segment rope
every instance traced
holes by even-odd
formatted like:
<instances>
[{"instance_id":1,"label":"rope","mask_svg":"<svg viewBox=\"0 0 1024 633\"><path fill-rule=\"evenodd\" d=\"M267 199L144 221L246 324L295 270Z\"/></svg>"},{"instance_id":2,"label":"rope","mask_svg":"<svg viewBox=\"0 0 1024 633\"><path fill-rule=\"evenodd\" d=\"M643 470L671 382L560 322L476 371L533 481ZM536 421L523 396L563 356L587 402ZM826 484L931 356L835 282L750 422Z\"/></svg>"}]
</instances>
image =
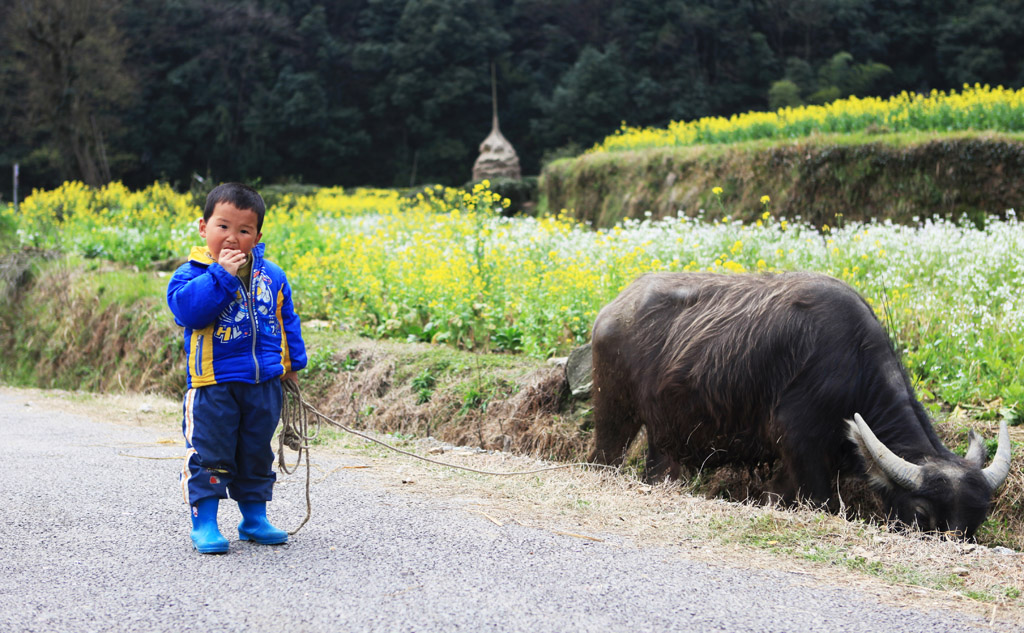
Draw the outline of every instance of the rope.
<instances>
[{"instance_id":1,"label":"rope","mask_svg":"<svg viewBox=\"0 0 1024 633\"><path fill-rule=\"evenodd\" d=\"M296 528L288 533L293 536L307 523L311 516L310 481L311 477L309 452L310 442L319 435L320 427L319 422L313 435L309 434L309 420L305 403L302 398L297 382L292 380L283 380L282 419L283 428L279 436L278 464L281 471L290 475L297 471L305 458L306 468L305 494L306 500L306 516ZM285 445L298 453L294 468L289 470L285 457Z\"/></svg>"},{"instance_id":2,"label":"rope","mask_svg":"<svg viewBox=\"0 0 1024 633\"><path fill-rule=\"evenodd\" d=\"M297 471L304 458L306 466L306 476L305 491L307 511L305 517L298 527L288 533L293 535L306 524L311 516L310 483L310 464L309 457L310 441L316 439L324 423L346 432L382 446L395 452L426 462L446 467L489 476L520 476L576 467L597 468L617 470L617 467L587 463L569 463L523 471L488 471L450 463L422 456L396 447L362 432L353 429L327 416L303 399L297 382L290 380L283 381L284 393L281 419L282 429L279 435L278 465L281 471L290 475ZM286 463L284 446L298 453L298 458L291 470ZM313 435L309 433L311 414L315 428Z\"/></svg>"}]
</instances>

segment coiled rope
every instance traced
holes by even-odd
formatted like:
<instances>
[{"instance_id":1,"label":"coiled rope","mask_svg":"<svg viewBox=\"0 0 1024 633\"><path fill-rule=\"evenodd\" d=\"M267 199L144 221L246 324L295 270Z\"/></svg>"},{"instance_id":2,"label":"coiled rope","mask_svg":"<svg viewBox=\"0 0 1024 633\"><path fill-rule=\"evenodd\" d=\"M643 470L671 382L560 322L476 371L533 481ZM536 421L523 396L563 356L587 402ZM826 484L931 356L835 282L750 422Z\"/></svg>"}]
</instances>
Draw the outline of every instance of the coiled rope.
<instances>
[{"instance_id":1,"label":"coiled rope","mask_svg":"<svg viewBox=\"0 0 1024 633\"><path fill-rule=\"evenodd\" d=\"M450 463L426 457L396 447L362 432L353 429L324 414L302 398L300 388L295 380L283 380L284 394L281 419L282 427L278 437L278 464L281 471L290 475L297 471L304 458L306 469L305 491L307 511L305 517L298 527L288 533L293 535L306 524L311 516L310 484L311 476L309 454L310 442L318 437L323 424L327 424L401 454L423 461L446 467L489 476L513 476L528 475L575 467L618 470L616 467L589 463L569 463L522 471L488 471ZM297 459L293 467L289 468L285 456L285 447L297 452ZM314 428L310 434L311 423Z\"/></svg>"}]
</instances>

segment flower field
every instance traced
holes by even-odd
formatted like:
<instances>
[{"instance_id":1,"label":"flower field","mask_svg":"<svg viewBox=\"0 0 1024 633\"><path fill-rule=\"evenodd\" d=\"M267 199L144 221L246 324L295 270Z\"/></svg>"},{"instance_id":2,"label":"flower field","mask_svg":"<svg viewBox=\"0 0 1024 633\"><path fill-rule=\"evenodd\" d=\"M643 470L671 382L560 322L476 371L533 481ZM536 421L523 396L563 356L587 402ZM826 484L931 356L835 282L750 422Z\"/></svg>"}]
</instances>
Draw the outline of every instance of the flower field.
<instances>
[{"instance_id":1,"label":"flower field","mask_svg":"<svg viewBox=\"0 0 1024 633\"><path fill-rule=\"evenodd\" d=\"M590 150L594 152L636 150L657 147L736 142L760 139L797 138L816 133L847 133L873 130L898 132L916 130L920 131L995 130L1005 132L1024 132L1024 89L1014 90L998 87L964 85L962 92L933 91L926 95L905 92L887 99L873 97L840 99L825 105L782 108L773 112L750 112L729 117L709 117L688 121L671 122L666 128L643 128L629 127L624 123L618 131Z\"/></svg>"},{"instance_id":2,"label":"flower field","mask_svg":"<svg viewBox=\"0 0 1024 633\"><path fill-rule=\"evenodd\" d=\"M407 197L393 191L322 189L315 196L287 197L268 211L262 233L269 257L284 267L294 287L297 306L302 318L324 320L374 336L443 343L480 350L521 352L538 357L564 353L587 340L596 312L639 274L654 270L739 272L752 271L814 270L842 278L861 291L894 333L922 393L949 402L1012 408L1019 413L1024 399L1024 227L1011 212L1007 220L991 218L982 229L935 219L911 227L882 223L813 227L773 216L769 196L762 198L763 212L758 222L708 221L683 217L628 222L598 231L565 217L503 218L498 211L502 201L484 185L471 192L437 187ZM17 224L21 243L84 257L110 259L145 267L154 261L187 254L191 245L201 243L195 224L201 212L188 198L159 183L135 193L116 183L96 191L74 182L55 190L33 192L16 215L9 204L0 210ZM727 209L728 203L716 187L714 198Z\"/></svg>"}]
</instances>

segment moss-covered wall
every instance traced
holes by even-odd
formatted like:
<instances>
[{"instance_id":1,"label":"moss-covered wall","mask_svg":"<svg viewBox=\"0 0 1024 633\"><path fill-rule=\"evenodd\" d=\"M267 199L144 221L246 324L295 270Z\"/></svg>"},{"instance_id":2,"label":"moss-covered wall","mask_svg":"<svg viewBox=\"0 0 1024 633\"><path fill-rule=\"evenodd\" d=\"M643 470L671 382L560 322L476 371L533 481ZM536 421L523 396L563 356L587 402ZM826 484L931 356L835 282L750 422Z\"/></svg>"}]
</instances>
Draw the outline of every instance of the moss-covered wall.
<instances>
[{"instance_id":1,"label":"moss-covered wall","mask_svg":"<svg viewBox=\"0 0 1024 633\"><path fill-rule=\"evenodd\" d=\"M686 215L716 218L725 215L750 220L764 212L760 199L768 194L774 216L802 219L813 224L834 223L837 213L847 220L889 219L904 223L935 215L958 218L966 214L973 219L1024 207L1024 138L1018 135L963 134L860 137L814 137L791 142L672 148L588 155L554 163L544 169L540 184L542 211L566 210L598 227L608 227L625 218L674 216L681 211ZM722 186L721 207L711 191Z\"/></svg>"}]
</instances>

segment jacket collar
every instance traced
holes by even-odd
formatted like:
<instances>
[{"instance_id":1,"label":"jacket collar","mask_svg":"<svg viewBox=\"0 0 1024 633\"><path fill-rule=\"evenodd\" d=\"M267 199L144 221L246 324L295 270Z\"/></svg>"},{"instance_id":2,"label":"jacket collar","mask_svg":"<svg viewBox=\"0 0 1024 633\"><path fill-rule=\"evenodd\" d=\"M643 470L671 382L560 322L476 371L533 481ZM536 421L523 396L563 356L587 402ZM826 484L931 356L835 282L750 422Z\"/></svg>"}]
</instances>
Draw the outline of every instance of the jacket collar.
<instances>
[{"instance_id":1,"label":"jacket collar","mask_svg":"<svg viewBox=\"0 0 1024 633\"><path fill-rule=\"evenodd\" d=\"M205 245L203 246L193 246L190 253L189 260L193 262L208 266L215 262L210 256ZM258 260L262 260L265 249L265 244L261 242L255 246L252 252L254 266Z\"/></svg>"}]
</instances>

